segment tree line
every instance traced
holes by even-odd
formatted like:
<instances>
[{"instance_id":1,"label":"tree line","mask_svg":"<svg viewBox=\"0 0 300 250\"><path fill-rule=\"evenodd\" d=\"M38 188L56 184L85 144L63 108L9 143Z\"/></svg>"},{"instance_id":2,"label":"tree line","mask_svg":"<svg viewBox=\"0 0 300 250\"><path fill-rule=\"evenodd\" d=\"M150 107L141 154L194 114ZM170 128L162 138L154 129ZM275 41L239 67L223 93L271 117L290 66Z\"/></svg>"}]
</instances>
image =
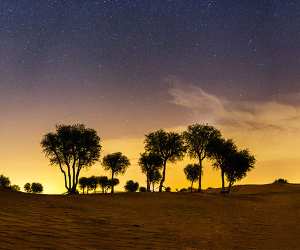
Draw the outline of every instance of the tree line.
<instances>
[{"instance_id":1,"label":"tree line","mask_svg":"<svg viewBox=\"0 0 300 250\"><path fill-rule=\"evenodd\" d=\"M195 124L190 126L182 133L168 132L164 130L160 130L150 133L145 136L144 144L145 152L141 153L138 164L146 178L146 186L145 191L155 191L155 186L158 185L158 191L162 192L165 187L164 185L166 178L169 163L174 163L181 160L187 155L198 163L194 164L188 164L184 169L185 176L191 183L191 192L195 182L198 182L198 192L202 192L202 181L204 160L210 160L214 168L220 171L222 187L222 192L230 192L234 183L245 177L250 170L254 168L255 162L255 157L250 153L248 149L239 149L232 139L228 139L224 138L219 130L212 126L205 124ZM56 125L56 132L51 132L44 135L41 144L44 154L49 159L51 166L57 166L63 175L65 188L69 194L76 194L78 185L86 193L94 191L100 186L103 193L109 192L114 193L114 187L120 183L116 177L125 173L130 165L130 160L120 152L109 154L103 157L101 162L104 170L111 172L109 176L91 177L84 177L80 178L81 169L90 167L100 160L100 154L102 147L100 138L95 130L90 128L86 128L83 124L76 124L74 125ZM128 191L138 189L139 185L133 181L129 181L124 188ZM225 180L229 184L225 188Z\"/></svg>"}]
</instances>

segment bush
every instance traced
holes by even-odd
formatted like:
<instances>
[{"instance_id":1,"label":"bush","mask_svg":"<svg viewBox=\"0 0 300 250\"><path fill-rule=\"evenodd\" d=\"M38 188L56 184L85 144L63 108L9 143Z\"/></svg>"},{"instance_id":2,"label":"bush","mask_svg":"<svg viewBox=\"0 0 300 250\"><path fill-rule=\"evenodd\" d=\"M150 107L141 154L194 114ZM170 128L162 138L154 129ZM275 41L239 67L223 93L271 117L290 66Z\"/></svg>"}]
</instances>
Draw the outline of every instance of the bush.
<instances>
[{"instance_id":1,"label":"bush","mask_svg":"<svg viewBox=\"0 0 300 250\"><path fill-rule=\"evenodd\" d=\"M277 178L274 182L274 184L288 184L288 181L286 179L280 178L278 180Z\"/></svg>"},{"instance_id":2,"label":"bush","mask_svg":"<svg viewBox=\"0 0 300 250\"><path fill-rule=\"evenodd\" d=\"M139 190L139 192L147 192L147 191L146 187L140 187Z\"/></svg>"},{"instance_id":3,"label":"bush","mask_svg":"<svg viewBox=\"0 0 300 250\"><path fill-rule=\"evenodd\" d=\"M32 192L31 188L31 184L30 183L26 183L24 186L24 188L25 192L30 193Z\"/></svg>"},{"instance_id":4,"label":"bush","mask_svg":"<svg viewBox=\"0 0 300 250\"><path fill-rule=\"evenodd\" d=\"M183 188L178 191L180 192L188 192L188 189L184 188Z\"/></svg>"},{"instance_id":5,"label":"bush","mask_svg":"<svg viewBox=\"0 0 300 250\"><path fill-rule=\"evenodd\" d=\"M17 185L13 185L9 187L11 188L10 189L15 192L19 192L21 190L19 186Z\"/></svg>"},{"instance_id":6,"label":"bush","mask_svg":"<svg viewBox=\"0 0 300 250\"><path fill-rule=\"evenodd\" d=\"M9 188L10 186L10 182L9 178L3 175L0 175L0 188Z\"/></svg>"},{"instance_id":7,"label":"bush","mask_svg":"<svg viewBox=\"0 0 300 250\"><path fill-rule=\"evenodd\" d=\"M171 192L171 187L166 187L165 190L165 192Z\"/></svg>"},{"instance_id":8,"label":"bush","mask_svg":"<svg viewBox=\"0 0 300 250\"><path fill-rule=\"evenodd\" d=\"M33 193L42 193L43 192L43 188L42 184L38 183L32 183L31 185L31 189Z\"/></svg>"},{"instance_id":9,"label":"bush","mask_svg":"<svg viewBox=\"0 0 300 250\"><path fill-rule=\"evenodd\" d=\"M129 180L124 187L127 192L136 192L138 190L139 186L138 182L135 182L131 180Z\"/></svg>"}]
</instances>

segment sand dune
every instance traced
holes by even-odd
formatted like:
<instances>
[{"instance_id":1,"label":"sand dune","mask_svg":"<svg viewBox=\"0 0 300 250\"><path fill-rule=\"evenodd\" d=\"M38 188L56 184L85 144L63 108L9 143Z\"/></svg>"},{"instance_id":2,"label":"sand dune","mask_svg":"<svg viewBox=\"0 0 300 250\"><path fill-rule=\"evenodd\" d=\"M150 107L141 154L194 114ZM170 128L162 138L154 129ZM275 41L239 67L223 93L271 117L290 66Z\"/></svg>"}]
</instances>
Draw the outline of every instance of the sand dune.
<instances>
[{"instance_id":1,"label":"sand dune","mask_svg":"<svg viewBox=\"0 0 300 250\"><path fill-rule=\"evenodd\" d=\"M264 185L260 186L246 186L236 187L236 192L229 196L223 196L213 191L202 194L178 193L143 193L107 195L83 195L70 197L54 195L39 195L5 192L0 192L0 237L1 241L0 249L166 249L293 249L300 249L300 185Z\"/></svg>"}]
</instances>

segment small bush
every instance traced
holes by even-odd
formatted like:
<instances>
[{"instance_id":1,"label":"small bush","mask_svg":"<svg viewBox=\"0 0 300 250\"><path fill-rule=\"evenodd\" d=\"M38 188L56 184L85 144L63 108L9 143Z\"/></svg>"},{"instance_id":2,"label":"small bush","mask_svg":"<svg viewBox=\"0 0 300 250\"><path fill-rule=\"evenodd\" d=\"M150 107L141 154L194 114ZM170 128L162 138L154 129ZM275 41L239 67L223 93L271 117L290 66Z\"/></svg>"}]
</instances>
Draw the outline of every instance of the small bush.
<instances>
[{"instance_id":1,"label":"small bush","mask_svg":"<svg viewBox=\"0 0 300 250\"><path fill-rule=\"evenodd\" d=\"M147 189L144 187L140 187L139 190L139 192L147 192Z\"/></svg>"},{"instance_id":2,"label":"small bush","mask_svg":"<svg viewBox=\"0 0 300 250\"><path fill-rule=\"evenodd\" d=\"M42 184L38 183L32 183L31 185L31 189L33 193L42 193L43 192L43 188Z\"/></svg>"},{"instance_id":3,"label":"small bush","mask_svg":"<svg viewBox=\"0 0 300 250\"><path fill-rule=\"evenodd\" d=\"M135 182L131 180L129 180L124 187L127 192L136 192L138 190L139 186L138 182Z\"/></svg>"},{"instance_id":4,"label":"small bush","mask_svg":"<svg viewBox=\"0 0 300 250\"><path fill-rule=\"evenodd\" d=\"M32 192L31 188L31 184L30 183L26 183L24 186L24 188L25 192L30 193Z\"/></svg>"},{"instance_id":5,"label":"small bush","mask_svg":"<svg viewBox=\"0 0 300 250\"><path fill-rule=\"evenodd\" d=\"M180 192L187 192L189 190L185 188L183 188L178 191Z\"/></svg>"},{"instance_id":6,"label":"small bush","mask_svg":"<svg viewBox=\"0 0 300 250\"><path fill-rule=\"evenodd\" d=\"M288 184L288 181L286 179L280 178L278 180L277 178L274 182L274 184Z\"/></svg>"},{"instance_id":7,"label":"small bush","mask_svg":"<svg viewBox=\"0 0 300 250\"><path fill-rule=\"evenodd\" d=\"M12 185L11 184L10 189L15 192L19 192L21 190L19 186L17 185Z\"/></svg>"},{"instance_id":8,"label":"small bush","mask_svg":"<svg viewBox=\"0 0 300 250\"><path fill-rule=\"evenodd\" d=\"M9 188L10 186L10 179L7 177L3 175L0 175L0 188Z\"/></svg>"},{"instance_id":9,"label":"small bush","mask_svg":"<svg viewBox=\"0 0 300 250\"><path fill-rule=\"evenodd\" d=\"M165 192L171 192L171 187L166 187L165 190Z\"/></svg>"}]
</instances>

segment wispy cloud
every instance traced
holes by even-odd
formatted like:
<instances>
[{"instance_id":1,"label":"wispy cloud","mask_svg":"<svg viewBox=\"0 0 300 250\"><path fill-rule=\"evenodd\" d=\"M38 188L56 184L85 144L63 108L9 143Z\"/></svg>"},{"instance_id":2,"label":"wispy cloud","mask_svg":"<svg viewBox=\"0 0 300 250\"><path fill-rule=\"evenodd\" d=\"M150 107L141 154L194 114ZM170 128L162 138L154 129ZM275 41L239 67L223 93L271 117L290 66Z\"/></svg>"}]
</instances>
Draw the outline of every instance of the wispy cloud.
<instances>
[{"instance_id":1,"label":"wispy cloud","mask_svg":"<svg viewBox=\"0 0 300 250\"><path fill-rule=\"evenodd\" d=\"M193 85L184 85L178 82L169 88L169 93L171 96L171 102L179 106L189 109L193 117L193 120L197 120L200 122L205 122L229 128L239 128L251 130L298 130L300 127L300 105L295 104L287 104L287 102L282 101L237 101L231 100L209 93L200 87ZM297 95L290 96L288 97L294 100ZM280 98L283 100L288 99L287 95Z\"/></svg>"}]
</instances>

